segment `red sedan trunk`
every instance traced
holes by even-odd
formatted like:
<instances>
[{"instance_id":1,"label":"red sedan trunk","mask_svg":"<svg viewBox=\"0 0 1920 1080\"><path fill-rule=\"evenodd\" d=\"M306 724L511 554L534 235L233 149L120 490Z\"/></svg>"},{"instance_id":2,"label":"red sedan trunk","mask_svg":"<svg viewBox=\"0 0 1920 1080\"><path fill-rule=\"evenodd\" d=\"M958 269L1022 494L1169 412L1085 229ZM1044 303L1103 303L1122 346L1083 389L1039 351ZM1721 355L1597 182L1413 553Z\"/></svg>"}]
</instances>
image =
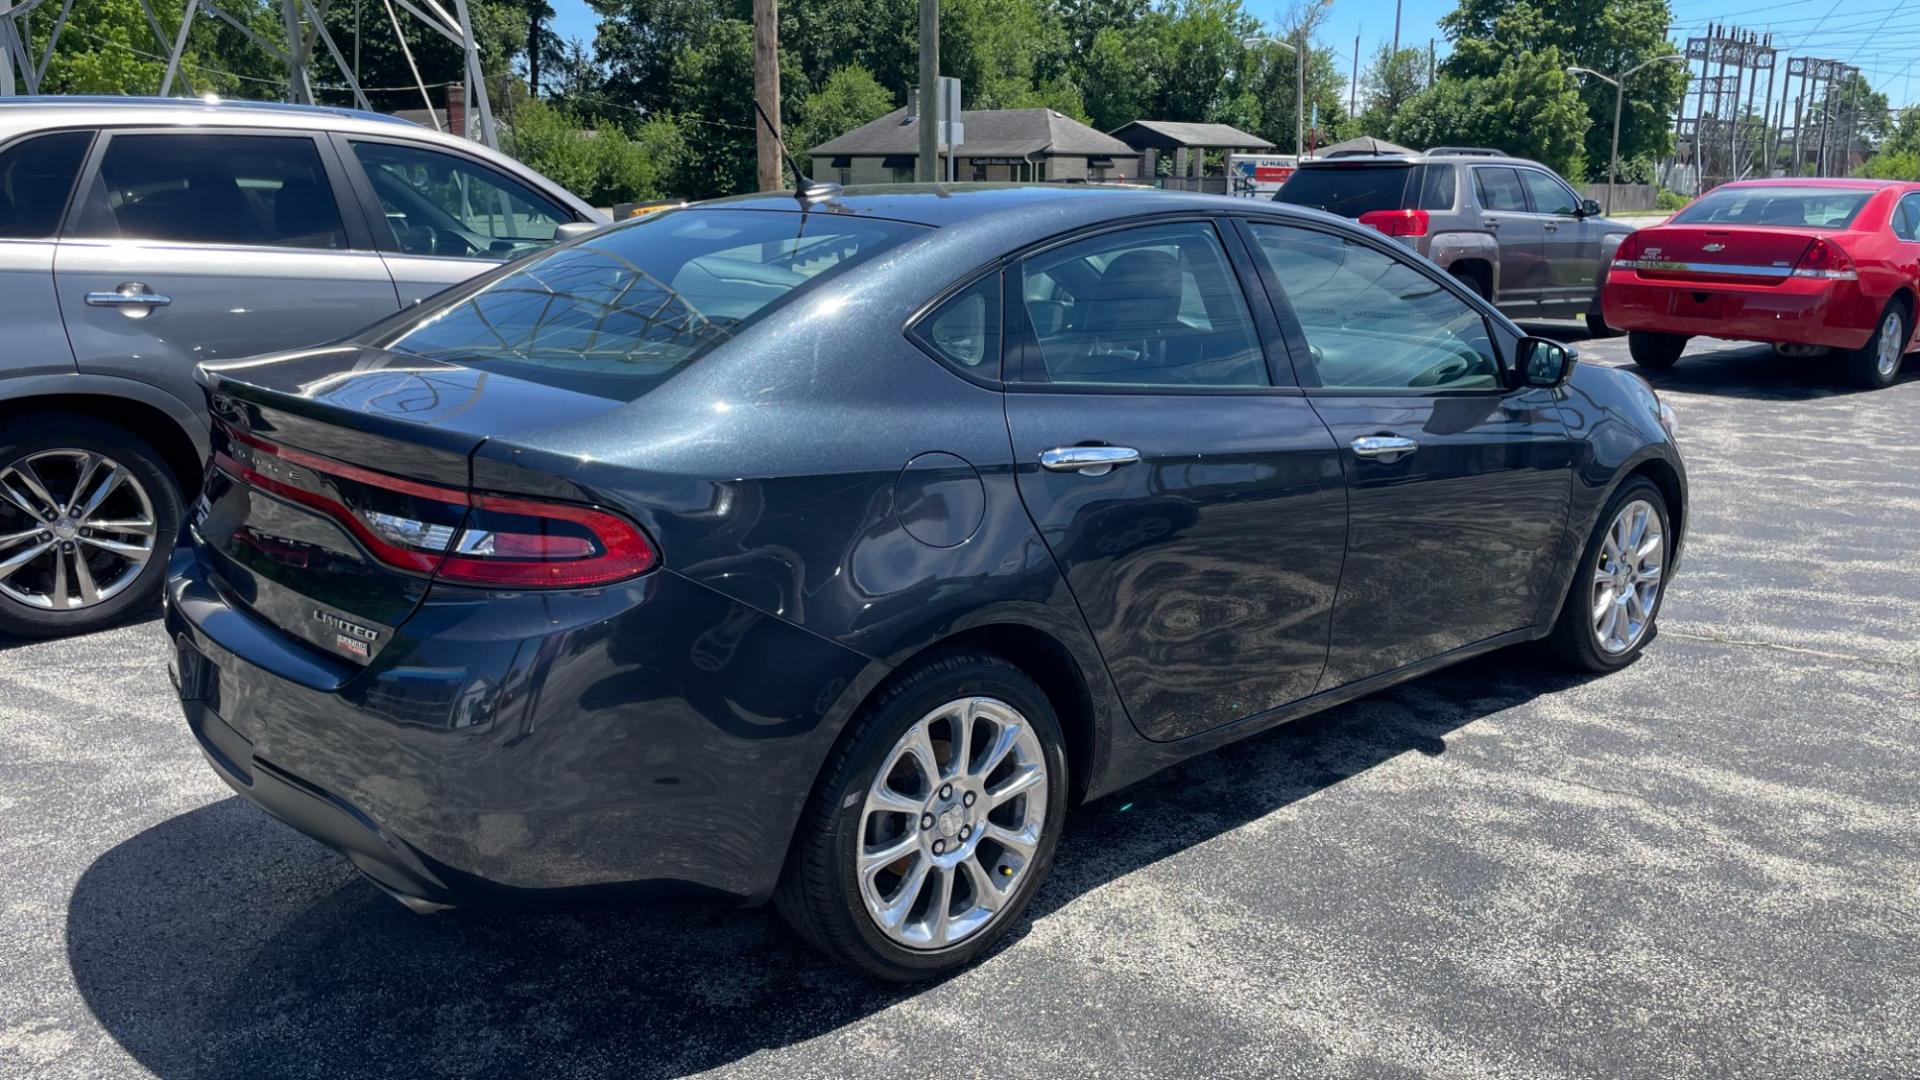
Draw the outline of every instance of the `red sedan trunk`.
<instances>
[{"instance_id":1,"label":"red sedan trunk","mask_svg":"<svg viewBox=\"0 0 1920 1080\"><path fill-rule=\"evenodd\" d=\"M1852 354L1871 349L1881 358L1879 342L1885 328L1897 332L1894 360L1913 343L1916 299L1920 294L1920 184L1822 179L1749 181L1724 185L1691 204L1665 225L1640 230L1622 242L1602 294L1606 322L1635 334L1635 359L1657 368L1672 362L1688 337L1706 336ZM1897 311L1897 327L1886 320Z\"/></svg>"}]
</instances>

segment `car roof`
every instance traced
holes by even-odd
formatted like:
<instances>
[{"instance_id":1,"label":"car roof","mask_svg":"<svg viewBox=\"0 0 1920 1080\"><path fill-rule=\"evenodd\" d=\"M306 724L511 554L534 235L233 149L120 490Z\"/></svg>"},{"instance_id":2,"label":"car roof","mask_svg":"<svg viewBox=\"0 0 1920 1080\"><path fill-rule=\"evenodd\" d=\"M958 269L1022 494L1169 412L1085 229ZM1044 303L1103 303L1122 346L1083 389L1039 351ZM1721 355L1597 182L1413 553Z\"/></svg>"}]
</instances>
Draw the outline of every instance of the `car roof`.
<instances>
[{"instance_id":1,"label":"car roof","mask_svg":"<svg viewBox=\"0 0 1920 1080\"><path fill-rule=\"evenodd\" d=\"M1486 152L1442 152L1438 153L1393 154L1374 155L1356 154L1324 159L1309 159L1299 163L1299 167L1305 169L1335 168L1382 164L1407 166L1431 162L1456 164L1523 165L1552 170L1540 162L1508 155Z\"/></svg>"},{"instance_id":2,"label":"car roof","mask_svg":"<svg viewBox=\"0 0 1920 1080\"><path fill-rule=\"evenodd\" d=\"M1036 221L1072 228L1087 221L1151 213L1267 208L1272 204L1243 198L1170 191L1136 185L1030 183L852 185L809 205L808 210L882 218L933 227L951 226L1012 211ZM802 209L792 192L769 192L735 196L698 203L696 207L792 211Z\"/></svg>"},{"instance_id":3,"label":"car roof","mask_svg":"<svg viewBox=\"0 0 1920 1080\"><path fill-rule=\"evenodd\" d=\"M1816 188L1853 188L1873 190L1898 187L1913 187L1920 186L1910 181L1867 178L1815 177L1769 177L1733 181L1720 185L1712 190L1723 188L1781 187Z\"/></svg>"}]
</instances>

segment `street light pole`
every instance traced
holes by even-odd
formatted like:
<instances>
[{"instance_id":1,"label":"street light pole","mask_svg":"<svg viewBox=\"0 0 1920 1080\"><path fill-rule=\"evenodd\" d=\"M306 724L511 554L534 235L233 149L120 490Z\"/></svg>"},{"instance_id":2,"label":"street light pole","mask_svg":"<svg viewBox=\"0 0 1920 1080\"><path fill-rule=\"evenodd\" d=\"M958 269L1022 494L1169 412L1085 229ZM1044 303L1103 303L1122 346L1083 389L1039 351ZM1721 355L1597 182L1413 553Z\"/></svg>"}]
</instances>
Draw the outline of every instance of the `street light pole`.
<instances>
[{"instance_id":1,"label":"street light pole","mask_svg":"<svg viewBox=\"0 0 1920 1080\"><path fill-rule=\"evenodd\" d=\"M1568 73L1589 75L1613 86L1616 92L1616 98L1613 121L1605 213L1611 215L1614 190L1617 185L1619 170L1619 153L1618 148L1622 118L1625 82L1633 75L1655 64L1664 62L1685 63L1684 58L1678 54L1669 54L1652 59L1612 76L1587 68L1575 65L1567 68Z\"/></svg>"}]
</instances>

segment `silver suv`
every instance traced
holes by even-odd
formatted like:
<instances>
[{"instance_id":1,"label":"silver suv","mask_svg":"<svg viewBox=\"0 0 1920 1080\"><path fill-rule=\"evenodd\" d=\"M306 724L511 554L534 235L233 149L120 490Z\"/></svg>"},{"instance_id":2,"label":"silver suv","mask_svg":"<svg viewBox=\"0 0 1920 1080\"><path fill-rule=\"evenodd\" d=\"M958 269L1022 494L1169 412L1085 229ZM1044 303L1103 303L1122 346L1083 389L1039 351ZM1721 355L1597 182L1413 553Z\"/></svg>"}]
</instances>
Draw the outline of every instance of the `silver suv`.
<instances>
[{"instance_id":1,"label":"silver suv","mask_svg":"<svg viewBox=\"0 0 1920 1080\"><path fill-rule=\"evenodd\" d=\"M1275 195L1274 201L1312 207L1361 221L1399 239L1444 268L1513 318L1584 317L1595 336L1611 336L1601 313L1600 290L1616 246L1635 227L1605 218L1597 202L1579 197L1567 182L1544 165L1491 150L1442 146L1419 155L1353 156L1304 162Z\"/></svg>"},{"instance_id":2,"label":"silver suv","mask_svg":"<svg viewBox=\"0 0 1920 1080\"><path fill-rule=\"evenodd\" d=\"M606 219L546 178L481 146L378 114L326 108L163 99L20 98L0 103L0 432L0 632L41 636L95 628L152 599L207 450L205 403L192 375L196 363L328 342L528 250ZM298 558L301 553L262 550L261 558Z\"/></svg>"}]
</instances>

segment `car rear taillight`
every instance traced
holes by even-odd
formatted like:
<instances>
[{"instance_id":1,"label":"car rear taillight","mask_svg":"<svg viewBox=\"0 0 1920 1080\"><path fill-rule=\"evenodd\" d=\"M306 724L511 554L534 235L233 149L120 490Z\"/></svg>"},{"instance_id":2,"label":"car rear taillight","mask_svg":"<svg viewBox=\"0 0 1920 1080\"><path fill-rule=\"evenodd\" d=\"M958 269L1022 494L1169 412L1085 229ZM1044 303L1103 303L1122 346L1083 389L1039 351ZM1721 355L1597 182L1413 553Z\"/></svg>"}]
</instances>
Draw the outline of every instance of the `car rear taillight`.
<instances>
[{"instance_id":1,"label":"car rear taillight","mask_svg":"<svg viewBox=\"0 0 1920 1080\"><path fill-rule=\"evenodd\" d=\"M1418 237L1427 235L1430 225L1430 217L1428 211L1419 209L1369 211L1361 214L1358 220L1360 224L1370 226L1390 237Z\"/></svg>"},{"instance_id":2,"label":"car rear taillight","mask_svg":"<svg viewBox=\"0 0 1920 1080\"><path fill-rule=\"evenodd\" d=\"M376 560L395 569L429 575L448 583L520 588L579 588L609 584L653 570L659 561L655 548L635 525L608 511L571 504L471 492L396 477L277 444L222 424L230 445L214 454L215 465L240 482L315 510L345 527Z\"/></svg>"},{"instance_id":3,"label":"car rear taillight","mask_svg":"<svg viewBox=\"0 0 1920 1080\"><path fill-rule=\"evenodd\" d=\"M1616 250L1612 265L1616 269L1638 270L1640 266L1640 260L1644 245L1638 233L1631 233L1624 236Z\"/></svg>"},{"instance_id":4,"label":"car rear taillight","mask_svg":"<svg viewBox=\"0 0 1920 1080\"><path fill-rule=\"evenodd\" d=\"M1853 260L1835 243L1823 237L1815 237L1797 262L1792 272L1794 277L1830 280L1857 280L1858 272Z\"/></svg>"}]
</instances>

